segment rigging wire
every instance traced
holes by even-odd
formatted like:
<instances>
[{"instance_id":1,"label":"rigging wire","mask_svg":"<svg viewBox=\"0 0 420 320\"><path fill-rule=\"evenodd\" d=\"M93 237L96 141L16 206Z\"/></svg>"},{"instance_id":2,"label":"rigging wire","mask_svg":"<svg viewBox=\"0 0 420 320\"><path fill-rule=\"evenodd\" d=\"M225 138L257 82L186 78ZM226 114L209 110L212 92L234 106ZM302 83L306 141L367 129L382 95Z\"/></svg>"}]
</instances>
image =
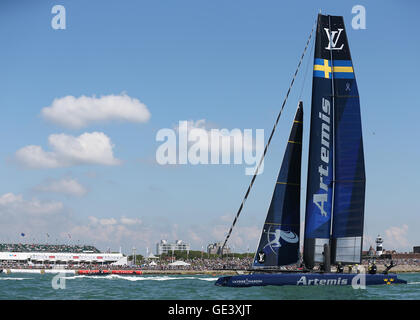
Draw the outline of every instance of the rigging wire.
<instances>
[{"instance_id":1,"label":"rigging wire","mask_svg":"<svg viewBox=\"0 0 420 320\"><path fill-rule=\"evenodd\" d=\"M301 89L298 100L301 100L303 92L306 82L307 75L311 65L311 60L308 59L306 63L307 64L305 70L304 76ZM312 42L311 47L309 52L309 56L312 56L314 45L315 42Z\"/></svg>"},{"instance_id":2,"label":"rigging wire","mask_svg":"<svg viewBox=\"0 0 420 320\"><path fill-rule=\"evenodd\" d=\"M312 38L313 33L315 28L316 28L317 22L315 22L305 46L305 47L301 56L297 67L285 97L269 138L265 146L263 154L260 160L246 193L237 212L231 227L224 241L223 245L221 249L221 254L222 256L226 244L231 235L233 229L241 212L249 194L252 187L255 181L268 149L282 113L288 98L290 92L295 80L301 65L307 49Z\"/></svg>"}]
</instances>

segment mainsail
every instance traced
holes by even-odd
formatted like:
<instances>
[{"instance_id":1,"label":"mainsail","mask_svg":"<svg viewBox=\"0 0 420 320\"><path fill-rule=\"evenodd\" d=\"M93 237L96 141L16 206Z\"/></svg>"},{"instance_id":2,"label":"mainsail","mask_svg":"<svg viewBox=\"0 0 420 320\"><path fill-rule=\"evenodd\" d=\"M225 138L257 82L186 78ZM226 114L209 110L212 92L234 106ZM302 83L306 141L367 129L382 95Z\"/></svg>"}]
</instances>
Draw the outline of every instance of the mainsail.
<instances>
[{"instance_id":1,"label":"mainsail","mask_svg":"<svg viewBox=\"0 0 420 320\"><path fill-rule=\"evenodd\" d=\"M302 151L303 104L300 100L296 113L281 167L275 187L271 202L264 225L260 240L253 264L253 268L271 268L296 263L299 259L300 206L301 155Z\"/></svg>"},{"instance_id":2,"label":"mainsail","mask_svg":"<svg viewBox=\"0 0 420 320\"><path fill-rule=\"evenodd\" d=\"M359 97L343 20L341 16L328 16L319 14L318 19L314 58L309 157L305 222L304 261L307 268L312 268L316 262L323 262L324 243L332 246L332 262L355 263L360 262L362 243L365 188L365 176L361 126Z\"/></svg>"},{"instance_id":3,"label":"mainsail","mask_svg":"<svg viewBox=\"0 0 420 320\"><path fill-rule=\"evenodd\" d=\"M333 79L335 115L334 119L335 155L334 159L335 173L331 253L332 263L360 263L362 251L365 195L365 171L360 106L358 90L343 20L343 17L331 17L330 25L332 30L342 30L342 46L347 50L331 50L333 65Z\"/></svg>"}]
</instances>

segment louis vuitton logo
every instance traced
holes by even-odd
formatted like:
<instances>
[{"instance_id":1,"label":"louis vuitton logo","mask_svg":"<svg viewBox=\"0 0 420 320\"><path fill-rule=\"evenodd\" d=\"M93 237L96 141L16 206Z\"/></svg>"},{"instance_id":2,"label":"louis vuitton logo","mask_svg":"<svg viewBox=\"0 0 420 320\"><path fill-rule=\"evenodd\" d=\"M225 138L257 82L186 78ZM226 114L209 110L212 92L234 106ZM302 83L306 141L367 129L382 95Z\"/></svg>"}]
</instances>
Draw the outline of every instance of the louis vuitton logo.
<instances>
[{"instance_id":1,"label":"louis vuitton logo","mask_svg":"<svg viewBox=\"0 0 420 320\"><path fill-rule=\"evenodd\" d=\"M340 36L343 30L342 28L339 28L338 31L332 31L330 32L328 28L324 28L328 38L328 46L324 49L333 50L342 50L344 45L343 43L340 47L336 48ZM335 38L335 42L334 40Z\"/></svg>"}]
</instances>

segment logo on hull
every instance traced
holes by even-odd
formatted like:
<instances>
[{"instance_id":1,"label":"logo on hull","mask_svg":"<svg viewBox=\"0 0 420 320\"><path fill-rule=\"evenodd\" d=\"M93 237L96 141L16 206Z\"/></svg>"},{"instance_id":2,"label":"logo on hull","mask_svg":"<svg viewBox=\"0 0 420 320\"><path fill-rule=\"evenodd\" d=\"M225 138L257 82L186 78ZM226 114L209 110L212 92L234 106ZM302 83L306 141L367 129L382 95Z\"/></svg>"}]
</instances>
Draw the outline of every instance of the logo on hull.
<instances>
[{"instance_id":1,"label":"logo on hull","mask_svg":"<svg viewBox=\"0 0 420 320\"><path fill-rule=\"evenodd\" d=\"M348 283L347 279L343 279L339 277L338 278L330 279L320 279L316 278L312 279L307 279L307 276L303 276L297 281L296 285L347 285Z\"/></svg>"}]
</instances>

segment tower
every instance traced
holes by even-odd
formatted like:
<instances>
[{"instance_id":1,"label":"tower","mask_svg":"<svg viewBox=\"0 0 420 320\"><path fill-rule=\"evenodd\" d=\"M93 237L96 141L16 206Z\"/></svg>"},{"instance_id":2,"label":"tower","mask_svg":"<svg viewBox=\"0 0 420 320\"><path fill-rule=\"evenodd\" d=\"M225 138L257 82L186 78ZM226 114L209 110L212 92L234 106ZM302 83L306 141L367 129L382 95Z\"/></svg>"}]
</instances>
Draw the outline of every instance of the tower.
<instances>
[{"instance_id":1,"label":"tower","mask_svg":"<svg viewBox=\"0 0 420 320\"><path fill-rule=\"evenodd\" d=\"M378 235L378 237L376 239L376 255L379 256L383 254L383 247L382 245L383 241L380 235Z\"/></svg>"}]
</instances>

